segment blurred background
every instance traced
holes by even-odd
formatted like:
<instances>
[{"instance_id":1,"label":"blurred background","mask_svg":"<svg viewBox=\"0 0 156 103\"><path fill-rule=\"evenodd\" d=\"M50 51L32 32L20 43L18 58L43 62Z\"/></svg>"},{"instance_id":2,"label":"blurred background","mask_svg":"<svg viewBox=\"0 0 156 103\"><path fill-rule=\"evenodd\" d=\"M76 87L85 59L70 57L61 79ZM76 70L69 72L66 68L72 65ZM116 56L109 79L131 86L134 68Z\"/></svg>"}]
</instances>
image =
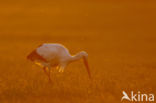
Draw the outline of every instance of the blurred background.
<instances>
[{"instance_id":1,"label":"blurred background","mask_svg":"<svg viewBox=\"0 0 156 103\"><path fill-rule=\"evenodd\" d=\"M151 0L121 0L117 1L113 0L106 1L106 0L49 0L6 0L4 1L0 1L0 71L1 74L0 79L0 102L5 103L52 103L50 102L57 103L81 103L79 102L92 103L96 102L99 103L104 102L108 103L120 102L122 95L122 91L124 90L129 93L133 90L135 92L140 91L144 93L156 93L156 85L155 81L156 67L156 23L156 2ZM89 55L89 61L93 77L93 81L89 81L87 74L81 62L77 62L70 65L65 72L61 74L54 70L53 75L54 84L49 84L47 79L42 70L38 67L26 60L26 56L39 45L43 43L60 43L66 46L70 51L72 55L84 49Z\"/></svg>"}]
</instances>

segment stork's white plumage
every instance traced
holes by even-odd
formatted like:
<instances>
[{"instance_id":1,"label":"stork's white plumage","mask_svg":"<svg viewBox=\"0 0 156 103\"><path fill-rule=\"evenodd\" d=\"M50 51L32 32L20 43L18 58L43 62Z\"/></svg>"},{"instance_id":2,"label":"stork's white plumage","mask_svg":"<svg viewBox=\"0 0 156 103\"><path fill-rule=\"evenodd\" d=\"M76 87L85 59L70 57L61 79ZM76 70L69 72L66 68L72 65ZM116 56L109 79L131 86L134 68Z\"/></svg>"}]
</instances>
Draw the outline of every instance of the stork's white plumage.
<instances>
[{"instance_id":1,"label":"stork's white plumage","mask_svg":"<svg viewBox=\"0 0 156 103\"><path fill-rule=\"evenodd\" d=\"M46 43L41 45L40 46L30 53L27 57L27 59L28 59L39 65L43 67L44 72L48 75L50 82L51 80L50 75L50 71L52 67L57 67L55 68L59 69L59 72L63 72L65 68L68 64L72 62L80 59L83 58L84 63L86 67L89 77L90 79L91 77L90 71L89 69L88 62L87 57L88 59L88 54L84 51L82 51L73 56L71 55L70 54L67 48L66 49L63 45L59 44L49 44L51 43L47 44ZM46 70L47 67L49 71Z\"/></svg>"}]
</instances>

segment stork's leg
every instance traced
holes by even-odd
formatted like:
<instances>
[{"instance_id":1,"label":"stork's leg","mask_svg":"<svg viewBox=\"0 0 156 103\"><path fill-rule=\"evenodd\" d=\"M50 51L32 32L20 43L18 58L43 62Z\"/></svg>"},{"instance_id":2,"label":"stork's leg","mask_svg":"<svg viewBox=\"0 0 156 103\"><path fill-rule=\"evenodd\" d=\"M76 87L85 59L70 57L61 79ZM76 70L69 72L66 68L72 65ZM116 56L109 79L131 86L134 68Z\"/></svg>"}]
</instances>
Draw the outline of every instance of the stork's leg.
<instances>
[{"instance_id":1,"label":"stork's leg","mask_svg":"<svg viewBox=\"0 0 156 103\"><path fill-rule=\"evenodd\" d=\"M48 75L48 73L45 66L43 68L45 74Z\"/></svg>"},{"instance_id":2,"label":"stork's leg","mask_svg":"<svg viewBox=\"0 0 156 103\"><path fill-rule=\"evenodd\" d=\"M51 72L51 68L47 68L49 69L48 72L49 82L52 82L50 74Z\"/></svg>"},{"instance_id":3,"label":"stork's leg","mask_svg":"<svg viewBox=\"0 0 156 103\"><path fill-rule=\"evenodd\" d=\"M51 82L50 73L51 72L49 68L48 67L49 70L47 72L46 67L43 67L43 69L45 73L48 77L50 82Z\"/></svg>"},{"instance_id":4,"label":"stork's leg","mask_svg":"<svg viewBox=\"0 0 156 103\"><path fill-rule=\"evenodd\" d=\"M56 70L59 70L60 66L58 66L57 65Z\"/></svg>"}]
</instances>

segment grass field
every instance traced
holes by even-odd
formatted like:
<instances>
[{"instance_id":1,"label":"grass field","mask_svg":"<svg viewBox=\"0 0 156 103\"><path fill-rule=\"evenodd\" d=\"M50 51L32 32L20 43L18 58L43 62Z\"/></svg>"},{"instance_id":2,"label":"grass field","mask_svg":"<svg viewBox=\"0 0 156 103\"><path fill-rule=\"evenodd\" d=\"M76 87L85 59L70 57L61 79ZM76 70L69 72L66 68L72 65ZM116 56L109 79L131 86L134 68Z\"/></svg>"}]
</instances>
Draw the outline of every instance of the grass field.
<instances>
[{"instance_id":1,"label":"grass field","mask_svg":"<svg viewBox=\"0 0 156 103\"><path fill-rule=\"evenodd\" d=\"M10 0L11 1L0 1L0 77L0 103L121 103L122 91L125 90L128 94L131 91L146 93L156 93L156 33L155 29L156 25L156 16L155 12L156 8L156 2L152 1L130 1L132 2L124 1L104 1L100 0L94 1L85 0L75 1L50 1L46 0L30 1L31 0L23 1L15 0L14 2ZM49 84L48 79L41 68L31 63L31 62L25 59L27 55L40 44L45 43L60 43L66 46L73 55L82 50L86 51L89 55L89 62L93 79L89 80L88 76L82 61L72 63L65 70L63 74L54 69L51 76L54 83Z\"/></svg>"}]
</instances>

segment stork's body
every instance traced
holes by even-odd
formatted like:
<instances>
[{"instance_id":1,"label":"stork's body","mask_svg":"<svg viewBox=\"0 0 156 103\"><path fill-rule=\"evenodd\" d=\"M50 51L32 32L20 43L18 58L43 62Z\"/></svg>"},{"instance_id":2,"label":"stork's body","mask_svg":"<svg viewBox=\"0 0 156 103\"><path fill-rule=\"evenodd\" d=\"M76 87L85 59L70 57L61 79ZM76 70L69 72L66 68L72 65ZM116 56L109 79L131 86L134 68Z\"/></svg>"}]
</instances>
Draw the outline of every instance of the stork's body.
<instances>
[{"instance_id":1,"label":"stork's body","mask_svg":"<svg viewBox=\"0 0 156 103\"><path fill-rule=\"evenodd\" d=\"M91 78L90 73L87 60L88 55L87 53L83 51L73 56L71 55L70 54L67 48L66 49L63 45L59 44L43 44L41 45L33 51L27 56L28 59L43 67L43 69L48 76L49 76L49 80L51 80L50 77L50 71L51 67L55 67L60 70L59 71L59 72L63 72L65 68L68 64L72 62L80 59L83 58L85 65L87 69L87 71L89 75L89 78L90 76ZM49 70L49 72L47 72L46 68L50 69Z\"/></svg>"}]
</instances>

